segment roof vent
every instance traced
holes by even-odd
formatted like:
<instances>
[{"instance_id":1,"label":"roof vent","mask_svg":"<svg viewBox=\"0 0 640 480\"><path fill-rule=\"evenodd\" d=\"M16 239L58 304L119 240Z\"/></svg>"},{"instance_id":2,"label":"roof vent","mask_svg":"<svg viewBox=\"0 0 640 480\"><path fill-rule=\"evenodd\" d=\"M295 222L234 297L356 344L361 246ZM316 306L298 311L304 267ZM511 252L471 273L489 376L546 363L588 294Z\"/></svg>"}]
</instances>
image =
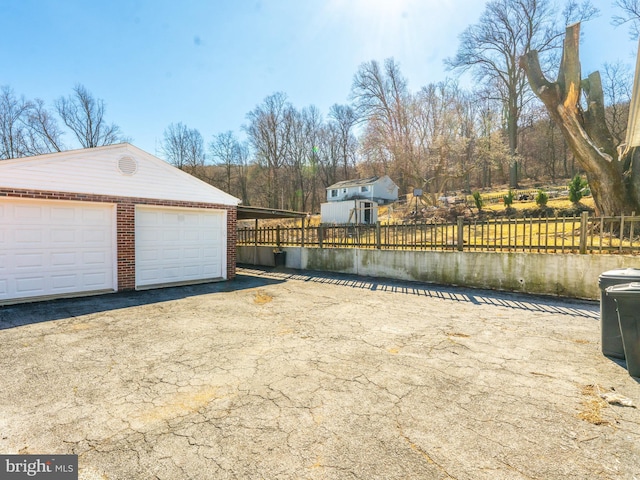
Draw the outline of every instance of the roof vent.
<instances>
[{"instance_id":1,"label":"roof vent","mask_svg":"<svg viewBox=\"0 0 640 480\"><path fill-rule=\"evenodd\" d=\"M124 156L119 158L117 166L119 172L123 175L130 176L134 175L137 171L138 167L137 161L133 158L129 156Z\"/></svg>"}]
</instances>

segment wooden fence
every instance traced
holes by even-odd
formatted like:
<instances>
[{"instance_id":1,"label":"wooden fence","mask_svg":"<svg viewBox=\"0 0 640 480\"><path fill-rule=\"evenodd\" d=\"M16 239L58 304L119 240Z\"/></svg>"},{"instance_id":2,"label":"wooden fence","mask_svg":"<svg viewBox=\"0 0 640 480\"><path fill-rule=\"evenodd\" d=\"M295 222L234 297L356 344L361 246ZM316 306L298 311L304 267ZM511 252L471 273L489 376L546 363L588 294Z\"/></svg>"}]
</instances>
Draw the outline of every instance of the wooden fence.
<instances>
[{"instance_id":1,"label":"wooden fence","mask_svg":"<svg viewBox=\"0 0 640 480\"><path fill-rule=\"evenodd\" d=\"M439 222L393 225L323 225L317 226L238 228L238 245L272 246L277 247L294 246L328 248L344 248L349 247L387 249L481 251L512 251L559 253L601 253L636 254L640 252L640 216L592 217L586 211L579 217L530 218L514 218L479 221L460 218L454 223Z\"/></svg>"}]
</instances>

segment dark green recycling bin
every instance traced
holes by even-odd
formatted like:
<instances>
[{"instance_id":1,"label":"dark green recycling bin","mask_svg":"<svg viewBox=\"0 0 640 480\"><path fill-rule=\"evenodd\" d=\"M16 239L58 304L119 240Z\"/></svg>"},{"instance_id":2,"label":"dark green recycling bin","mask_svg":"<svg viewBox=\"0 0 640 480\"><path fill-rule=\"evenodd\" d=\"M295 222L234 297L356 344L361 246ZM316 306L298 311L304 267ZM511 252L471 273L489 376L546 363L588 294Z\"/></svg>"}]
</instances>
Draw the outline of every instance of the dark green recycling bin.
<instances>
[{"instance_id":1,"label":"dark green recycling bin","mask_svg":"<svg viewBox=\"0 0 640 480\"><path fill-rule=\"evenodd\" d=\"M607 288L606 291L607 296L613 298L617 307L617 312L621 334L624 352L626 358L627 366L630 375L634 377L640 377L640 282L632 282L632 283L616 285Z\"/></svg>"},{"instance_id":2,"label":"dark green recycling bin","mask_svg":"<svg viewBox=\"0 0 640 480\"><path fill-rule=\"evenodd\" d=\"M640 269L633 268L611 270L603 273L599 277L599 286L601 291L600 302L601 348L603 354L610 357L624 359L625 356L614 298L607 296L605 290L610 286L635 282L640 282Z\"/></svg>"}]
</instances>

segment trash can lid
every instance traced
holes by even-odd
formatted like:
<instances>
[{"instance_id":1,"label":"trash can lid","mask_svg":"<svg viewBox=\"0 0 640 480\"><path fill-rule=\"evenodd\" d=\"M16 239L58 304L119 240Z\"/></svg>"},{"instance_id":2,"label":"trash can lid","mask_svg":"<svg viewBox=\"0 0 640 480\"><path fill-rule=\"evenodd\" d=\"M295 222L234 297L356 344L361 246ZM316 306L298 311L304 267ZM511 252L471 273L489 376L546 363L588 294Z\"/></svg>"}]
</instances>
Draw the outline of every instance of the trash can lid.
<instances>
[{"instance_id":1,"label":"trash can lid","mask_svg":"<svg viewBox=\"0 0 640 480\"><path fill-rule=\"evenodd\" d=\"M600 276L600 278L619 278L636 277L640 280L640 268L619 268L621 269L616 269L604 272Z\"/></svg>"},{"instance_id":2,"label":"trash can lid","mask_svg":"<svg viewBox=\"0 0 640 480\"><path fill-rule=\"evenodd\" d=\"M632 283L620 284L612 286L606 288L606 294L614 297L623 296L640 296L640 282L630 282Z\"/></svg>"}]
</instances>

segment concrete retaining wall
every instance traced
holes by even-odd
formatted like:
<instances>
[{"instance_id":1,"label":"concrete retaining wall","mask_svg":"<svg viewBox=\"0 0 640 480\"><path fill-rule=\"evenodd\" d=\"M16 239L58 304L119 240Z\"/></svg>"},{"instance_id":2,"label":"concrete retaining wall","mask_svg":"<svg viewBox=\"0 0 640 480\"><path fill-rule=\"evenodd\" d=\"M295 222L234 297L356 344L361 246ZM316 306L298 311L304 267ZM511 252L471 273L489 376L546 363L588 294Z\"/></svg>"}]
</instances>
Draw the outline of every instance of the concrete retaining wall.
<instances>
[{"instance_id":1,"label":"concrete retaining wall","mask_svg":"<svg viewBox=\"0 0 640 480\"><path fill-rule=\"evenodd\" d=\"M355 249L331 249L288 247L282 249L287 252L286 264L288 268L338 272L369 276L512 291L535 294L545 294L576 298L599 299L598 277L603 272L617 268L640 267L640 257L619 255L537 254L529 253L409 251ZM274 266L273 247L255 247L239 246L237 263Z\"/></svg>"}]
</instances>

